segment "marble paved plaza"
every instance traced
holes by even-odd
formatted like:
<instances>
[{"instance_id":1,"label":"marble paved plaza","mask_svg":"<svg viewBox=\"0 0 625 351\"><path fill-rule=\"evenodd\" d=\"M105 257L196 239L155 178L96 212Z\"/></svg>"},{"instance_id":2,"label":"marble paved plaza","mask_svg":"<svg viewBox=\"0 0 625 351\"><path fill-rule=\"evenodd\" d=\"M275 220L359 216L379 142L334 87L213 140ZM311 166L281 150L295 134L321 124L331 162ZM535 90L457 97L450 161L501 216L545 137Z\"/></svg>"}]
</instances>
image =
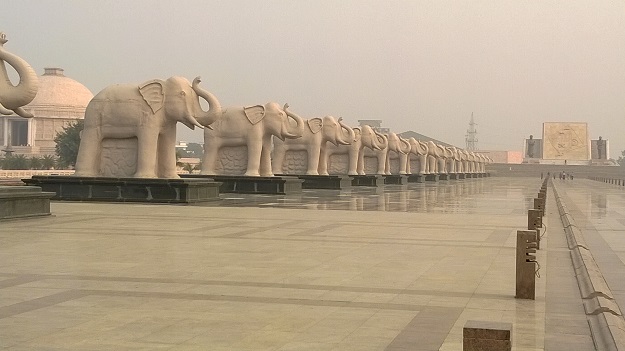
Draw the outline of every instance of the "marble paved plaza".
<instances>
[{"instance_id":1,"label":"marble paved plaza","mask_svg":"<svg viewBox=\"0 0 625 351\"><path fill-rule=\"evenodd\" d=\"M356 189L349 191L309 190L297 196L222 195L221 201L197 206L53 202L53 217L0 222L0 350L439 350L462 350L462 327L468 319L513 323L513 350L595 350L579 293L552 191L548 193L546 233L537 256L540 266L535 301L515 299L515 253L516 231L527 226L527 211L540 186L540 178L494 178ZM625 210L623 191L613 191L608 185L575 179L575 185L563 184L558 191L581 204L574 209L594 223L604 240L596 246L613 254L604 267L615 272L608 279L616 279L625 259L622 218Z\"/></svg>"}]
</instances>

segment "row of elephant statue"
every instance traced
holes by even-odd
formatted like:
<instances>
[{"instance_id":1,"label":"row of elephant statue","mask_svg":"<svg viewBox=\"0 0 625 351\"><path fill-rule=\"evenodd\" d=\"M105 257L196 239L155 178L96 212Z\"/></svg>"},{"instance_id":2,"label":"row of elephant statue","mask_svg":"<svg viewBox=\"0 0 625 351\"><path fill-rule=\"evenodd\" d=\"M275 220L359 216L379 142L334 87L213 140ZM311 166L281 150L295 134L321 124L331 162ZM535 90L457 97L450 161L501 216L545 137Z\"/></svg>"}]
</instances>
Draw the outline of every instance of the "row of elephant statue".
<instances>
[{"instance_id":1,"label":"row of elephant statue","mask_svg":"<svg viewBox=\"0 0 625 351\"><path fill-rule=\"evenodd\" d=\"M191 82L181 76L163 80L156 79L140 84L120 84L109 86L94 96L87 107L76 165L76 176L123 176L177 178L175 146L176 140L176 126L178 121L192 129L196 127L204 129L204 151L201 173L208 175L227 174L253 176L272 176L276 174L300 174L317 175L340 174L358 175L371 174L420 174L466 172L484 172L484 164L491 162L487 157L452 147L447 147L430 142L425 143L413 138L405 139L394 133L382 134L367 126L352 128L333 116L305 119L290 111L287 105L282 106L274 102L244 107L222 107L215 96L201 87L199 76ZM16 114L28 118L34 116L23 108L36 96L38 88L37 75L26 61L5 49L6 35L0 32L0 114ZM20 81L14 86L7 75L6 64L12 66L18 74ZM201 108L200 97L208 103L208 111Z\"/></svg>"},{"instance_id":2,"label":"row of elephant statue","mask_svg":"<svg viewBox=\"0 0 625 351\"><path fill-rule=\"evenodd\" d=\"M273 174L297 174L318 175L341 174L357 175L372 174L388 174L475 173L484 172L484 165L490 161L487 157L453 147L447 147L430 142L424 143L413 138L405 139L394 133L382 134L367 126L351 128L333 116L305 119L290 111L288 104L282 106L274 102L244 107L222 107L214 95L200 87L200 77L195 78L192 83L181 77L173 77L166 80L152 80L139 85L116 85L105 88L92 99L87 108L76 167L76 176L122 176L177 178L175 149L176 123L180 122L191 128L197 127L204 128L204 152L200 174L215 175L275 176ZM114 149L116 140L122 141L136 138L136 158L104 156L107 150ZM208 111L201 108L200 97L208 103ZM103 159L109 160L108 165L102 166Z\"/></svg>"}]
</instances>

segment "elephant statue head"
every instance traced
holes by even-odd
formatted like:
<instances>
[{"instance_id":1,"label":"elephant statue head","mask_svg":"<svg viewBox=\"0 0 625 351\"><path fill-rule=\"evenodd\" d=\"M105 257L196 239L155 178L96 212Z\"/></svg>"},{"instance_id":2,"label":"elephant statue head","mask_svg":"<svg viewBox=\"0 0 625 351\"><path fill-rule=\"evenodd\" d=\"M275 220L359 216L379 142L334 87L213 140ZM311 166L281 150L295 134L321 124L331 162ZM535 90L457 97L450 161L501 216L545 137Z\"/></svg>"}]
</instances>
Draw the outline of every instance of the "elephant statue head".
<instances>
[{"instance_id":1,"label":"elephant statue head","mask_svg":"<svg viewBox=\"0 0 625 351\"><path fill-rule=\"evenodd\" d=\"M39 87L39 82L36 74L32 67L25 61L19 57L7 51L3 46L7 41L5 33L0 32L0 114L10 114L15 113L22 117L29 118L34 116L32 114L24 110L22 106L26 105L32 101L36 95ZM13 67L19 76L19 83L14 87L8 76L5 64L6 63Z\"/></svg>"},{"instance_id":2,"label":"elephant statue head","mask_svg":"<svg viewBox=\"0 0 625 351\"><path fill-rule=\"evenodd\" d=\"M373 150L379 150L387 146L382 144L378 138L380 134L375 132L370 126L366 125L361 127L357 127L353 128L355 135L354 142L360 142L361 146L369 148ZM382 135L381 140L383 141L385 140Z\"/></svg>"},{"instance_id":3,"label":"elephant statue head","mask_svg":"<svg viewBox=\"0 0 625 351\"><path fill-rule=\"evenodd\" d=\"M217 99L209 92L199 87L201 81L201 77L196 77L191 85L185 78L179 77L171 77L164 81L158 79L149 81L144 83L139 86L139 92L155 115L163 107L164 116L182 123L193 130L196 126L200 128L208 127L218 119L221 114L221 106ZM209 103L209 111L204 111L201 107L199 99L201 97Z\"/></svg>"},{"instance_id":4,"label":"elephant statue head","mask_svg":"<svg viewBox=\"0 0 625 351\"><path fill-rule=\"evenodd\" d=\"M406 139L401 138L400 136L392 132L387 134L388 146L389 151L393 151L399 154L409 154L411 147L409 143Z\"/></svg>"},{"instance_id":5,"label":"elephant statue head","mask_svg":"<svg viewBox=\"0 0 625 351\"><path fill-rule=\"evenodd\" d=\"M417 140L413 137L412 137L408 139L409 145L410 143L411 148L410 150L412 154L414 154L418 156L427 155L428 153L428 149L427 144L421 142Z\"/></svg>"},{"instance_id":6,"label":"elephant statue head","mask_svg":"<svg viewBox=\"0 0 625 351\"><path fill-rule=\"evenodd\" d=\"M328 141L337 146L340 145L349 145L354 141L355 135L354 130L342 122L342 116L336 119L332 116L326 116L322 118L317 117L309 119L307 122L308 127L313 134L322 133L322 139Z\"/></svg>"},{"instance_id":7,"label":"elephant statue head","mask_svg":"<svg viewBox=\"0 0 625 351\"><path fill-rule=\"evenodd\" d=\"M278 137L283 142L285 138L292 139L298 138L303 135L304 127L304 119L288 110L289 105L285 104L283 108L275 102L271 102L264 105L256 105L243 108L245 115L251 124L254 125L264 120L264 133ZM289 117L295 121L295 127L289 121Z\"/></svg>"}]
</instances>

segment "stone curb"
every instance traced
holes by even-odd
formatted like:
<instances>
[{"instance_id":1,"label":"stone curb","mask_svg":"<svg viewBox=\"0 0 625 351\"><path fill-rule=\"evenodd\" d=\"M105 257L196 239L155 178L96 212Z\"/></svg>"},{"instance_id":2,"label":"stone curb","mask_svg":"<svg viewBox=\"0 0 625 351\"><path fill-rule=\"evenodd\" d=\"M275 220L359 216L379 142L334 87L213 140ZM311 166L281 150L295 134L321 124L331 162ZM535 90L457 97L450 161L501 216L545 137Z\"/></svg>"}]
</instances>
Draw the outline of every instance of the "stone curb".
<instances>
[{"instance_id":1,"label":"stone curb","mask_svg":"<svg viewBox=\"0 0 625 351\"><path fill-rule=\"evenodd\" d=\"M625 350L625 320L619 307L615 301L612 293L583 237L583 233L575 223L566 205L558 194L556 185L552 183L553 192L564 228L569 249L585 311L588 319L594 343L597 350Z\"/></svg>"}]
</instances>

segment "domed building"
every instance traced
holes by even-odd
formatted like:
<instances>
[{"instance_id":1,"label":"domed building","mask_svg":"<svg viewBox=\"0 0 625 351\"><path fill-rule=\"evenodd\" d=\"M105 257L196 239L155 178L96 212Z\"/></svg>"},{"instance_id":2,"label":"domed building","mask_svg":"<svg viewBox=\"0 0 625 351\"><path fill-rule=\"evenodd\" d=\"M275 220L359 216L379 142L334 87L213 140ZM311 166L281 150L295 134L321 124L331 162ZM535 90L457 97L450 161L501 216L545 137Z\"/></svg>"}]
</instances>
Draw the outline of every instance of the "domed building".
<instances>
[{"instance_id":1,"label":"domed building","mask_svg":"<svg viewBox=\"0 0 625 351\"><path fill-rule=\"evenodd\" d=\"M23 108L33 114L34 118L23 118L16 115L0 116L0 144L3 150L11 150L15 154L23 154L31 156L51 154L55 154L55 144L54 139L57 133L63 130L63 127L75 120L84 118L85 109L93 96L90 90L80 83L64 75L64 70L60 68L45 68L44 74L39 77L39 90L34 100Z\"/></svg>"}]
</instances>

